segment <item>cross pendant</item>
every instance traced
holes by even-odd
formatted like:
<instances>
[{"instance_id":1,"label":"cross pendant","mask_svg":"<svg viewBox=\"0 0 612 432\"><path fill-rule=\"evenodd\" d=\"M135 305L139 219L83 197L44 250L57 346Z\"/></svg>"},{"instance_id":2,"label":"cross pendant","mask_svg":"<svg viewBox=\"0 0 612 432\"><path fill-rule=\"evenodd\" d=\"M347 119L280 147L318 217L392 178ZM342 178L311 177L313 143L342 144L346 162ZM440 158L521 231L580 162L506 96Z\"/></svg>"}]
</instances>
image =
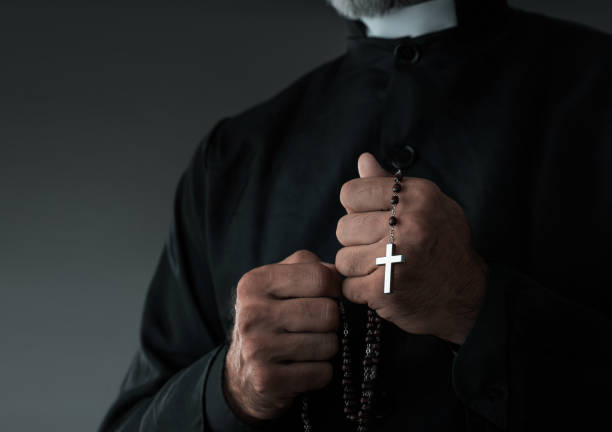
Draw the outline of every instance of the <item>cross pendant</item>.
<instances>
[{"instance_id":1,"label":"cross pendant","mask_svg":"<svg viewBox=\"0 0 612 432\"><path fill-rule=\"evenodd\" d=\"M394 243L387 243L386 248L386 255L383 257L376 258L376 265L385 265L384 290L384 294L391 294L391 286L392 264L400 263L404 263L406 261L405 256L401 255L393 255Z\"/></svg>"}]
</instances>

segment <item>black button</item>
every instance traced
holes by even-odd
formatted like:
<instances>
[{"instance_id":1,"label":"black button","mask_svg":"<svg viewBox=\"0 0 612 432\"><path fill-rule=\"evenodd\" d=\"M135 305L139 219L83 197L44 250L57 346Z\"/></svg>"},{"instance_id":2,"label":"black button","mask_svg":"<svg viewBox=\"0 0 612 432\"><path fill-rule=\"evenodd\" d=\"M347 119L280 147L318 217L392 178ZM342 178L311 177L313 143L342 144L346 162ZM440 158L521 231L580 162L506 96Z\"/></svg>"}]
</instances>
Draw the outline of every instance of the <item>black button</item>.
<instances>
[{"instance_id":1,"label":"black button","mask_svg":"<svg viewBox=\"0 0 612 432\"><path fill-rule=\"evenodd\" d=\"M397 66L403 66L417 63L420 58L420 53L417 47L410 45L402 43L397 45L394 50L395 62Z\"/></svg>"},{"instance_id":2,"label":"black button","mask_svg":"<svg viewBox=\"0 0 612 432\"><path fill-rule=\"evenodd\" d=\"M392 166L396 169L404 170L410 167L414 164L416 157L416 151L411 145L407 145L402 148L392 155L391 162Z\"/></svg>"}]
</instances>

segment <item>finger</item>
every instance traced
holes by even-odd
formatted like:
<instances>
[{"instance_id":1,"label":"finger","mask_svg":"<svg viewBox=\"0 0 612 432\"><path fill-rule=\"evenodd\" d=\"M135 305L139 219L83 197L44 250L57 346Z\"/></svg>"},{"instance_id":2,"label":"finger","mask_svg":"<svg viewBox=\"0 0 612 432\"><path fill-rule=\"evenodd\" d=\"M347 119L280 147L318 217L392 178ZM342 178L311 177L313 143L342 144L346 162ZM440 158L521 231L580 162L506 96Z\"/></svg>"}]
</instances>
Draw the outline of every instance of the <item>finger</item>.
<instances>
[{"instance_id":1,"label":"finger","mask_svg":"<svg viewBox=\"0 0 612 432\"><path fill-rule=\"evenodd\" d=\"M307 263L318 262L328 268L334 272L338 272L337 271L334 264L328 263L320 260L318 256L312 252L307 250L298 250L278 263L279 264L286 264Z\"/></svg>"},{"instance_id":2,"label":"finger","mask_svg":"<svg viewBox=\"0 0 612 432\"><path fill-rule=\"evenodd\" d=\"M391 199L393 192L394 181L392 177L369 177L350 180L343 185L340 192L340 199L341 203L348 213L366 212L375 211L383 211L391 209ZM411 177L404 177L401 184L401 189L398 194L399 200L398 209L402 207L403 211L419 209L430 200L434 198L439 191L436 184L426 179Z\"/></svg>"},{"instance_id":3,"label":"finger","mask_svg":"<svg viewBox=\"0 0 612 432\"><path fill-rule=\"evenodd\" d=\"M335 264L325 262L321 261L320 262L320 263L327 267L331 270L335 272L337 272L335 265Z\"/></svg>"},{"instance_id":4,"label":"finger","mask_svg":"<svg viewBox=\"0 0 612 432\"><path fill-rule=\"evenodd\" d=\"M337 272L318 262L300 263L288 265L284 264L270 264L252 270L244 275L238 283L238 290L247 295L251 294L259 296L266 295L276 298L325 297L338 297L340 290L340 278Z\"/></svg>"},{"instance_id":5,"label":"finger","mask_svg":"<svg viewBox=\"0 0 612 432\"><path fill-rule=\"evenodd\" d=\"M383 239L374 244L351 246L340 249L337 253L336 258L336 266L339 273L347 277L365 276L375 271L377 267L376 262L377 257L385 256L386 250L386 239Z\"/></svg>"},{"instance_id":6,"label":"finger","mask_svg":"<svg viewBox=\"0 0 612 432\"><path fill-rule=\"evenodd\" d=\"M322 333L335 331L339 325L339 308L337 302L330 298L300 298L296 299L281 300L278 305L279 309L279 318L277 323L280 329L287 332L311 332Z\"/></svg>"},{"instance_id":7,"label":"finger","mask_svg":"<svg viewBox=\"0 0 612 432\"><path fill-rule=\"evenodd\" d=\"M340 202L348 213L372 211L383 211L391 209L392 188L394 183L392 177L368 177L349 180L343 185L340 192Z\"/></svg>"},{"instance_id":8,"label":"finger","mask_svg":"<svg viewBox=\"0 0 612 432\"><path fill-rule=\"evenodd\" d=\"M381 177L392 176L383 168L382 168L376 159L371 153L366 152L361 154L358 160L358 170L360 178L371 177Z\"/></svg>"},{"instance_id":9,"label":"finger","mask_svg":"<svg viewBox=\"0 0 612 432\"><path fill-rule=\"evenodd\" d=\"M323 388L331 381L333 374L333 369L331 363L326 361L318 362L300 362L284 364L279 365L278 371L276 375L278 382L278 388L283 388L290 392L294 395L314 390L318 390Z\"/></svg>"},{"instance_id":10,"label":"finger","mask_svg":"<svg viewBox=\"0 0 612 432\"><path fill-rule=\"evenodd\" d=\"M371 308L377 310L379 306L377 299L384 294L382 294L384 289L384 268L380 267L371 274L364 276L346 278L342 283L342 292L345 298L354 303L362 304L366 304Z\"/></svg>"},{"instance_id":11,"label":"finger","mask_svg":"<svg viewBox=\"0 0 612 432\"><path fill-rule=\"evenodd\" d=\"M354 213L348 214L340 218L337 225L336 235L339 242L344 246L350 246L376 243L390 234L388 222L390 215L388 212L365 212L363 213Z\"/></svg>"},{"instance_id":12,"label":"finger","mask_svg":"<svg viewBox=\"0 0 612 432\"><path fill-rule=\"evenodd\" d=\"M280 264L293 264L298 263L317 262L320 260L318 256L312 252L307 250L298 250L278 263Z\"/></svg>"},{"instance_id":13,"label":"finger","mask_svg":"<svg viewBox=\"0 0 612 432\"><path fill-rule=\"evenodd\" d=\"M271 354L270 361L275 363L288 362L300 362L321 361L328 360L335 356L338 351L338 338L336 332L332 333L288 333L276 338L271 342L269 351Z\"/></svg>"}]
</instances>

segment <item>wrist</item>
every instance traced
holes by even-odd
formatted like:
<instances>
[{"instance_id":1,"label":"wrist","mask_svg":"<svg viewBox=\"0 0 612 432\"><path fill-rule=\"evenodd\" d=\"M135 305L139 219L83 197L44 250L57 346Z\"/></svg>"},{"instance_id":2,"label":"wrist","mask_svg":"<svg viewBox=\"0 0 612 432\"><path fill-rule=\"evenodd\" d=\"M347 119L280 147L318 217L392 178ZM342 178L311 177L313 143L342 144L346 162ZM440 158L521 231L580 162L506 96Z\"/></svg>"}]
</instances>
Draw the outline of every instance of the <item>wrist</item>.
<instances>
[{"instance_id":1,"label":"wrist","mask_svg":"<svg viewBox=\"0 0 612 432\"><path fill-rule=\"evenodd\" d=\"M256 425L264 421L252 416L243 407L243 402L238 400L235 395L241 394L239 387L232 380L229 373L230 368L228 364L229 362L229 352L225 360L225 365L222 377L222 388L227 404L236 417L246 424L251 425Z\"/></svg>"}]
</instances>

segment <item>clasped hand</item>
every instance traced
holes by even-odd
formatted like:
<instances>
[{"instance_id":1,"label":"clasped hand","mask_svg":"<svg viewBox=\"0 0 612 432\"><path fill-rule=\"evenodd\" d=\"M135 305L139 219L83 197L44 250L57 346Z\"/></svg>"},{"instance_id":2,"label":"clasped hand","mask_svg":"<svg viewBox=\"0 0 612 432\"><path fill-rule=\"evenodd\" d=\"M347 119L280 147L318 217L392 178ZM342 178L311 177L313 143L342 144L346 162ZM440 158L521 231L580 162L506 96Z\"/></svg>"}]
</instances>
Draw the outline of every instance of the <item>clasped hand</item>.
<instances>
[{"instance_id":1,"label":"clasped hand","mask_svg":"<svg viewBox=\"0 0 612 432\"><path fill-rule=\"evenodd\" d=\"M392 282L393 292L390 296L383 293L384 267L376 267L376 258L384 255L389 233L390 200L393 181L391 175L382 169L371 154L364 153L358 161L360 177L344 184L339 197L348 214L338 221L337 237L344 247L338 251L335 264L324 263L310 251L298 251L280 262L255 268L243 275L238 284L231 344L225 359L224 389L230 406L237 415L249 423L275 418L291 406L297 395L326 386L332 378L331 360L338 351L339 310L336 300L342 294L351 302L366 304L382 317L409 333L430 334L460 344L469 332L484 294L485 284L485 265L470 246L470 231L461 207L426 179L404 178L397 208L396 253L406 256L406 263L396 264ZM342 282L339 273L347 277Z\"/></svg>"},{"instance_id":2,"label":"clasped hand","mask_svg":"<svg viewBox=\"0 0 612 432\"><path fill-rule=\"evenodd\" d=\"M363 153L358 162L360 178L344 183L340 193L340 201L348 213L339 220L337 227L337 238L344 247L338 251L335 263L337 270L346 277L342 284L343 295L352 302L366 304L382 318L392 322L406 332L417 334L430 334L461 345L472 325L484 295L486 267L483 260L472 250L470 239L470 229L461 207L444 193L431 181L420 178L404 177L397 207L397 224L395 230L395 253L404 255L407 262L394 265L392 282L393 292L390 296L383 293L385 267L376 265L376 258L384 256L389 237L389 224L393 179L377 162L371 154Z\"/></svg>"}]
</instances>

